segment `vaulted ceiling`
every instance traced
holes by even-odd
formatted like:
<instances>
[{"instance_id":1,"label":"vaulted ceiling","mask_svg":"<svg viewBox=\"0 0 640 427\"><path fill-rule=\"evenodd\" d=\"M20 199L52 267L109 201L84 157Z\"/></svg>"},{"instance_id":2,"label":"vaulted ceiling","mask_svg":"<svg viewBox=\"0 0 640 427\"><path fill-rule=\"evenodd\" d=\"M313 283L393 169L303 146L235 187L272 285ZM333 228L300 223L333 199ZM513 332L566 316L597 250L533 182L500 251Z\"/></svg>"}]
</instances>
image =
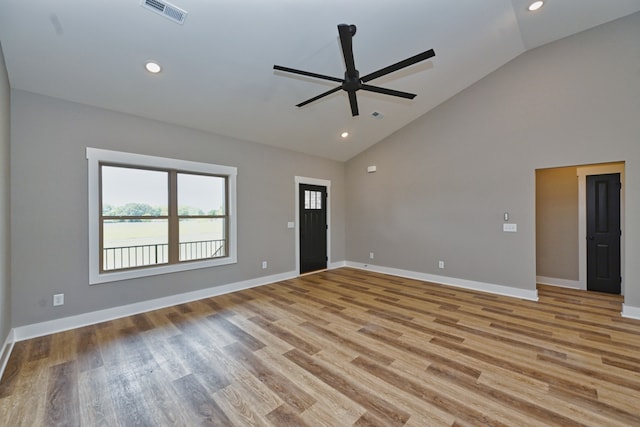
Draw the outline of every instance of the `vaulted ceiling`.
<instances>
[{"instance_id":1,"label":"vaulted ceiling","mask_svg":"<svg viewBox=\"0 0 640 427\"><path fill-rule=\"evenodd\" d=\"M170 4L187 12L182 25L142 6L145 0L28 0L0 0L0 36L11 87L242 139L344 161L371 146L527 50L528 50L640 10L639 0L548 0L537 12L526 11L531 0L275 0L170 0ZM357 68L364 75L433 47L436 57L368 83L417 94L413 101L370 92L358 91L360 115L352 118L346 92L340 91L301 108L294 105L335 87L336 83L272 70L275 64L343 78L344 64L337 29L339 23L355 24L358 28L352 44ZM143 66L150 58L159 62L163 71L153 76ZM381 113L382 118L372 118L373 111ZM350 133L345 140L339 135L345 131Z\"/></svg>"}]
</instances>

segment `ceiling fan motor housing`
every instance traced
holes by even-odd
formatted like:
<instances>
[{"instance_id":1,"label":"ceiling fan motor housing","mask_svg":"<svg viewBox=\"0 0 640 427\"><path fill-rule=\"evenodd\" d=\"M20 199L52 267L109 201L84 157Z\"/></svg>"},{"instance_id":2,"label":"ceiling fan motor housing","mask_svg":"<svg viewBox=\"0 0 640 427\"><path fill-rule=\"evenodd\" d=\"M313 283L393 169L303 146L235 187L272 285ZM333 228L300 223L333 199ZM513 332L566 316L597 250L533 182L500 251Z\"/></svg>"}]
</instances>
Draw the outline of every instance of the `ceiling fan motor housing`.
<instances>
[{"instance_id":1,"label":"ceiling fan motor housing","mask_svg":"<svg viewBox=\"0 0 640 427\"><path fill-rule=\"evenodd\" d=\"M343 90L348 91L356 91L362 88L362 82L360 79L358 70L354 70L355 74L351 76L346 71L345 74L344 81L342 85Z\"/></svg>"}]
</instances>

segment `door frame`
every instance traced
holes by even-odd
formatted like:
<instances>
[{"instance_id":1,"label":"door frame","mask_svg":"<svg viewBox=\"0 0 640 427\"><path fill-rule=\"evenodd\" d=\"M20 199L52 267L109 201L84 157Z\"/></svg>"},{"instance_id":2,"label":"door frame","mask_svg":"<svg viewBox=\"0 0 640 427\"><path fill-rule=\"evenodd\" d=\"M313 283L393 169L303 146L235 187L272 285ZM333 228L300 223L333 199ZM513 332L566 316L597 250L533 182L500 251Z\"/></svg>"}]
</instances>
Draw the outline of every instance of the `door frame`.
<instances>
[{"instance_id":1,"label":"door frame","mask_svg":"<svg viewBox=\"0 0 640 427\"><path fill-rule=\"evenodd\" d=\"M294 180L295 206L295 258L296 274L300 276L300 209L299 190L300 184L314 185L326 187L327 197L326 205L327 237L327 268L330 268L331 258L331 198L330 193L331 185L331 181L322 179L299 176L295 176Z\"/></svg>"},{"instance_id":2,"label":"door frame","mask_svg":"<svg viewBox=\"0 0 640 427\"><path fill-rule=\"evenodd\" d=\"M621 287L621 295L625 295L625 187L624 162L610 164L592 165L581 167L577 167L578 187L578 243L579 289L587 290L587 253L586 230L587 213L586 198L586 177L589 175L597 175L619 173L622 187L620 194L620 225L621 229L620 244L620 264L622 278Z\"/></svg>"}]
</instances>

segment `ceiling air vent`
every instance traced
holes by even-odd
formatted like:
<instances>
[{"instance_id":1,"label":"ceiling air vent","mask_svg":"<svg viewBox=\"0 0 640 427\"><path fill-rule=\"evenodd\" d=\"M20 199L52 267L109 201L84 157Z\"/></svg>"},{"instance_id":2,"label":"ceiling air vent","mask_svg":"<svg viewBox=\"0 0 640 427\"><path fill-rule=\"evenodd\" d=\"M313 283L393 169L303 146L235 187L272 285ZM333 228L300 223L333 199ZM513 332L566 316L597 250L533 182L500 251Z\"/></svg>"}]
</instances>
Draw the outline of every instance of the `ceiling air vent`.
<instances>
[{"instance_id":1,"label":"ceiling air vent","mask_svg":"<svg viewBox=\"0 0 640 427\"><path fill-rule=\"evenodd\" d=\"M159 14L172 21L181 24L183 24L186 18L188 12L185 11L169 3L164 1L154 0L141 0L141 6L158 14Z\"/></svg>"}]
</instances>

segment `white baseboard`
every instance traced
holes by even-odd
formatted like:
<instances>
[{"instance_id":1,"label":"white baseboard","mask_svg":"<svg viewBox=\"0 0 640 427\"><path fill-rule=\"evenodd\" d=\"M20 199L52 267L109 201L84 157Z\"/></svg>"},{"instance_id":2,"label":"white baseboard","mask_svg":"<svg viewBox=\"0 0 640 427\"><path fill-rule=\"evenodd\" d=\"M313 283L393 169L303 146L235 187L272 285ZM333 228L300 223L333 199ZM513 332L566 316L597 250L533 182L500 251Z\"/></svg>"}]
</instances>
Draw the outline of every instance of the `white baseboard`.
<instances>
[{"instance_id":1,"label":"white baseboard","mask_svg":"<svg viewBox=\"0 0 640 427\"><path fill-rule=\"evenodd\" d=\"M0 351L0 380L3 375L14 345L15 341L15 334L14 329L11 329Z\"/></svg>"},{"instance_id":2,"label":"white baseboard","mask_svg":"<svg viewBox=\"0 0 640 427\"><path fill-rule=\"evenodd\" d=\"M329 270L345 267L347 266L346 262L344 261L340 261L338 262L334 262L329 264L328 267Z\"/></svg>"},{"instance_id":3,"label":"white baseboard","mask_svg":"<svg viewBox=\"0 0 640 427\"><path fill-rule=\"evenodd\" d=\"M621 313L622 317L630 318L635 319L639 319L640 321L640 307L635 307L624 304L623 304Z\"/></svg>"},{"instance_id":4,"label":"white baseboard","mask_svg":"<svg viewBox=\"0 0 640 427\"><path fill-rule=\"evenodd\" d=\"M286 272L279 274L266 276L248 280L175 295L92 312L14 328L14 341L20 341L98 323L180 304L264 285L296 277L296 272Z\"/></svg>"},{"instance_id":5,"label":"white baseboard","mask_svg":"<svg viewBox=\"0 0 640 427\"><path fill-rule=\"evenodd\" d=\"M430 282L462 288L517 298L534 301L538 301L538 295L537 290L528 290L500 285L480 282L444 276L435 275L374 265L347 261L346 264L349 267L402 277Z\"/></svg>"},{"instance_id":6,"label":"white baseboard","mask_svg":"<svg viewBox=\"0 0 640 427\"><path fill-rule=\"evenodd\" d=\"M555 286L559 287L575 289L582 289L579 281L575 280L571 280L541 276L537 276L536 279L537 283L545 285Z\"/></svg>"}]
</instances>

